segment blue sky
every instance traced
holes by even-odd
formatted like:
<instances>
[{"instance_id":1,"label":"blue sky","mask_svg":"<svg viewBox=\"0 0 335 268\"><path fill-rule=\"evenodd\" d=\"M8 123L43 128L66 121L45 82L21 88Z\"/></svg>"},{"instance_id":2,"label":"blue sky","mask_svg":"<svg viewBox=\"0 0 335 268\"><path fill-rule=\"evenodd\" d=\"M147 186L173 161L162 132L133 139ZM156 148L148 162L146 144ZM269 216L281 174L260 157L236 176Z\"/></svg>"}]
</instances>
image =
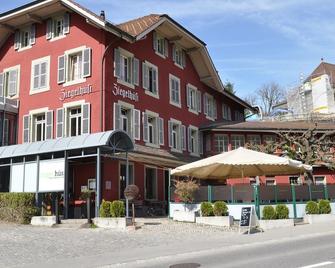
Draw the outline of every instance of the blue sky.
<instances>
[{"instance_id":1,"label":"blue sky","mask_svg":"<svg viewBox=\"0 0 335 268\"><path fill-rule=\"evenodd\" d=\"M322 56L327 62L335 63L335 1L330 0L209 0L82 0L77 0L77 2L98 13L104 8L108 19L112 22L117 23L152 13L164 13L168 14L201 39L206 42L213 60L223 81L229 80L235 84L238 96L243 97L258 89L262 84L273 81L279 83L283 88L288 88L299 83L299 77L302 72L306 77L319 64ZM14 8L29 1L18 0L1 2L1 12Z\"/></svg>"}]
</instances>

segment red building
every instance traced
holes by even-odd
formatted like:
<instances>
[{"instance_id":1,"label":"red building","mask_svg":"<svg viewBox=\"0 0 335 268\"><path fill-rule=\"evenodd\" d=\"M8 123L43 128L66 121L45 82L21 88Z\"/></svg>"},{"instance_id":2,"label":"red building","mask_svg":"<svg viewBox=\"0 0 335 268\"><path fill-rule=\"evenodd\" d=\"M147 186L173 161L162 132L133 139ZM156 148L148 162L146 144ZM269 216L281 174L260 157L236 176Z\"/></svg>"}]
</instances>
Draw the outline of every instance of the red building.
<instances>
[{"instance_id":1,"label":"red building","mask_svg":"<svg viewBox=\"0 0 335 268\"><path fill-rule=\"evenodd\" d=\"M99 16L70 0L38 0L0 15L0 34L1 38L0 61L0 75L1 145L32 143L107 131L114 129L124 130L135 142L135 151L129 154L130 161L129 180L139 186L141 199L150 202L163 201L167 199L168 168L172 168L203 156L203 138L200 126L223 120L227 114L232 121L244 121L244 109L253 109L242 100L225 90L206 48L206 44L167 15L148 15L116 26L106 20L104 12ZM122 199L125 185L126 168L124 162L102 157L102 197L107 200ZM96 176L95 163L78 161L70 163L70 199L77 200L82 189L91 185ZM2 178L4 178L8 171L3 171Z\"/></svg>"}]
</instances>

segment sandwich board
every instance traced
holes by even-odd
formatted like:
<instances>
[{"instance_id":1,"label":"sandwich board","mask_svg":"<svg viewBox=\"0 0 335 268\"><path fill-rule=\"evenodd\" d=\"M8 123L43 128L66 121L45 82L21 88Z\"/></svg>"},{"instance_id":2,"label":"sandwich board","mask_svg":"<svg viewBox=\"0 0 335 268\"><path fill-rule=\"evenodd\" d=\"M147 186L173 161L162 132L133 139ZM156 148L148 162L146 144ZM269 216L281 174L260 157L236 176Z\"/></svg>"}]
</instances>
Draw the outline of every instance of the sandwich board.
<instances>
[{"instance_id":1,"label":"sandwich board","mask_svg":"<svg viewBox=\"0 0 335 268\"><path fill-rule=\"evenodd\" d=\"M256 214L254 206L248 206L246 207L242 207L241 209L241 213L239 229L239 233L243 232L247 227L248 230L248 234L250 234L251 228L254 228L258 226L258 218Z\"/></svg>"}]
</instances>

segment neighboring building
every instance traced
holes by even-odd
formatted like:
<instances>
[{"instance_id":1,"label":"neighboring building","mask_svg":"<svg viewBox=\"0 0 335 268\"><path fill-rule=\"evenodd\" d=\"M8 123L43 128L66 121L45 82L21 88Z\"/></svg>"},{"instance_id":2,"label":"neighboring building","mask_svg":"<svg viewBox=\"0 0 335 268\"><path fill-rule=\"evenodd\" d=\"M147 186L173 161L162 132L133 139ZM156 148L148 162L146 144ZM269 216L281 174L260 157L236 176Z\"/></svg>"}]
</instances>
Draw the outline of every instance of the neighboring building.
<instances>
[{"instance_id":1,"label":"neighboring building","mask_svg":"<svg viewBox=\"0 0 335 268\"><path fill-rule=\"evenodd\" d=\"M205 156L211 156L222 152L226 152L248 144L260 145L269 142L275 142L281 140L277 133L280 132L303 133L306 131L315 127L314 123L300 122L278 122L252 121L250 122L231 123L225 122L212 123L201 127L201 131L202 131L206 141L205 148ZM319 165L315 165L313 169L314 184L325 183L335 184L335 172L327 168L321 162ZM260 184L281 184L304 183L303 179L295 175L291 176L260 177ZM316 133L320 133L320 135L329 131L335 131L335 125L333 124L319 123L316 128ZM228 179L227 184L255 183L255 178L246 178L242 179ZM334 152L333 150L328 153L334 158ZM283 151L277 151L276 155L282 155Z\"/></svg>"},{"instance_id":2,"label":"neighboring building","mask_svg":"<svg viewBox=\"0 0 335 268\"><path fill-rule=\"evenodd\" d=\"M206 44L167 15L148 15L116 26L105 20L104 12L99 17L71 0L34 1L0 15L0 97L2 145L13 144L33 144L38 142L90 134L115 129L124 130L135 142L135 151L130 154L130 182L139 186L141 199L150 202L167 201L168 169L203 157L203 140L199 126L218 121L244 121L244 109L254 109L231 93L226 92L206 48ZM109 200L123 198L126 172L125 162L102 156L102 198ZM74 160L69 165L70 203L78 199L82 189L95 187L96 168L94 162ZM0 167L1 180L9 176L8 167ZM16 161L28 161L22 157ZM25 176L26 169L20 176Z\"/></svg>"}]
</instances>

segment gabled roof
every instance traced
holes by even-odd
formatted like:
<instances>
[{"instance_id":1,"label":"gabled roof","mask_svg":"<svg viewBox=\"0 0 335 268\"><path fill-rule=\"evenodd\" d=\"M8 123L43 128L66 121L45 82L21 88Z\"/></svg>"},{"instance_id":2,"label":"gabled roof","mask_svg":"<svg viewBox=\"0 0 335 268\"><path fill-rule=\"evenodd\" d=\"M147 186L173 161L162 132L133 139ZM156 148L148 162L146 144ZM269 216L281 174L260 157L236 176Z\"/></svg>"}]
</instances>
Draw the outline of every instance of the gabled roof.
<instances>
[{"instance_id":1,"label":"gabled roof","mask_svg":"<svg viewBox=\"0 0 335 268\"><path fill-rule=\"evenodd\" d=\"M118 27L135 37L141 34L161 19L161 15L159 14L151 14L146 16L145 16L128 21L117 25L117 27Z\"/></svg>"},{"instance_id":2,"label":"gabled roof","mask_svg":"<svg viewBox=\"0 0 335 268\"><path fill-rule=\"evenodd\" d=\"M330 78L330 80L331 84L335 85L335 64L333 64L325 62L322 61L318 66L305 80L305 82L309 82L314 78L316 78L322 75L327 74Z\"/></svg>"}]
</instances>

